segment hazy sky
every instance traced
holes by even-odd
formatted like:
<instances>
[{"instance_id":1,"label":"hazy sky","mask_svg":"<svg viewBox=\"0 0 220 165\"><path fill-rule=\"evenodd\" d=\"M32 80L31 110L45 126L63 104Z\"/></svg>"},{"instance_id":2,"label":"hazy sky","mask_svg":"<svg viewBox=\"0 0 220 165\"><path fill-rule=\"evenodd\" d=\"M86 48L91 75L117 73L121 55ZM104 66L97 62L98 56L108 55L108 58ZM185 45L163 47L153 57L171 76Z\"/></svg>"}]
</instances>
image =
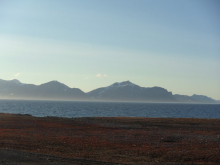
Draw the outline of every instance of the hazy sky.
<instances>
[{"instance_id":1,"label":"hazy sky","mask_svg":"<svg viewBox=\"0 0 220 165\"><path fill-rule=\"evenodd\" d=\"M53 80L57 80L67 85L72 88L76 87L86 92L96 88L110 85L115 82L119 82L129 80L138 85L145 87L161 86L174 94L183 94L188 95L197 94L206 95L215 99L220 99L220 0L0 0L0 79L8 80L16 78L24 83L41 84Z\"/></svg>"}]
</instances>

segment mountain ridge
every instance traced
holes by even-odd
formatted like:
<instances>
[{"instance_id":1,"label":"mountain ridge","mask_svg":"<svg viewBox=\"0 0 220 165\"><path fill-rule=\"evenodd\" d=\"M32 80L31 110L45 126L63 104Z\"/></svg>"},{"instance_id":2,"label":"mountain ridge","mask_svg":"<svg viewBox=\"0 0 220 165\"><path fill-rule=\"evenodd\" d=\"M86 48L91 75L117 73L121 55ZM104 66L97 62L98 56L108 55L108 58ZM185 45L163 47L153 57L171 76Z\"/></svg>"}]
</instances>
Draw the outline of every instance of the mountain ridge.
<instances>
[{"instance_id":1,"label":"mountain ridge","mask_svg":"<svg viewBox=\"0 0 220 165\"><path fill-rule=\"evenodd\" d=\"M0 99L20 99L35 100L33 99L40 100L57 100L80 101L118 101L141 102L162 102L185 103L220 103L220 100L215 100L209 97L203 95L199 95L195 94L191 96L186 95L174 94L166 89L161 87L141 87L129 81L129 80L121 82L116 82L108 86L98 88L86 93L81 90L82 89L76 88L71 88L66 85L55 80L51 81L38 85L21 83L18 79L8 80L4 80L0 79Z\"/></svg>"},{"instance_id":2,"label":"mountain ridge","mask_svg":"<svg viewBox=\"0 0 220 165\"><path fill-rule=\"evenodd\" d=\"M167 91L166 89L159 87L145 88L147 87L141 87L128 81L126 81L119 83L117 82L109 86L105 87L100 87L102 88L95 89L87 93L88 96L96 100L106 100L115 101L119 100L124 101L139 101L158 102L174 102L176 101L175 98L171 97L172 93Z\"/></svg>"},{"instance_id":3,"label":"mountain ridge","mask_svg":"<svg viewBox=\"0 0 220 165\"><path fill-rule=\"evenodd\" d=\"M71 88L64 84L57 81L52 81L38 85L30 84L24 84L20 82L21 81L15 79L13 80L1 80L0 78L0 98L7 99L28 99L35 100L33 99L44 100L82 100L86 98L84 92L77 88Z\"/></svg>"}]
</instances>

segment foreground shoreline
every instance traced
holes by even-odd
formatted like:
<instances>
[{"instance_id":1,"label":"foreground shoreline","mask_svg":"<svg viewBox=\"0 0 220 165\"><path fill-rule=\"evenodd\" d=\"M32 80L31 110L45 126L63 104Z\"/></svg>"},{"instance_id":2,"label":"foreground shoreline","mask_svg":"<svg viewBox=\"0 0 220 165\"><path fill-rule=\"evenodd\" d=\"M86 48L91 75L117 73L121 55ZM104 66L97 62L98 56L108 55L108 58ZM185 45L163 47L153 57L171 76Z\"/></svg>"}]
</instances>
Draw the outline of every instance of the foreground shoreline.
<instances>
[{"instance_id":1,"label":"foreground shoreline","mask_svg":"<svg viewBox=\"0 0 220 165\"><path fill-rule=\"evenodd\" d=\"M43 117L35 117L28 115L10 114L0 113L0 156L0 164L20 164L24 163L33 164L115 164L182 164L218 164L220 161L219 155L220 151L220 119L202 119L180 118L145 118L123 117L93 117L75 118Z\"/></svg>"}]
</instances>

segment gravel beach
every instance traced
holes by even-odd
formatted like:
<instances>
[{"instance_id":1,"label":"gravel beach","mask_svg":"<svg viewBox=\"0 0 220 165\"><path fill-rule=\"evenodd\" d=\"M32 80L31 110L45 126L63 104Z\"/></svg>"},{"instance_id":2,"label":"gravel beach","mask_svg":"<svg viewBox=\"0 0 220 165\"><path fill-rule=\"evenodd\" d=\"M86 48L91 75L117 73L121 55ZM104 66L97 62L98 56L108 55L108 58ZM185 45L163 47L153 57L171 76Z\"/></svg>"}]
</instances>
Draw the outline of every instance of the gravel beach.
<instances>
[{"instance_id":1,"label":"gravel beach","mask_svg":"<svg viewBox=\"0 0 220 165\"><path fill-rule=\"evenodd\" d=\"M184 164L216 164L220 163L220 119L200 119L156 118L127 118L121 117L107 118L103 117L85 118L69 118L47 117L34 117L29 115L3 114L0 114L0 164L79 164L103 164L107 165L116 164L140 164L147 165L170 164L177 165Z\"/></svg>"}]
</instances>

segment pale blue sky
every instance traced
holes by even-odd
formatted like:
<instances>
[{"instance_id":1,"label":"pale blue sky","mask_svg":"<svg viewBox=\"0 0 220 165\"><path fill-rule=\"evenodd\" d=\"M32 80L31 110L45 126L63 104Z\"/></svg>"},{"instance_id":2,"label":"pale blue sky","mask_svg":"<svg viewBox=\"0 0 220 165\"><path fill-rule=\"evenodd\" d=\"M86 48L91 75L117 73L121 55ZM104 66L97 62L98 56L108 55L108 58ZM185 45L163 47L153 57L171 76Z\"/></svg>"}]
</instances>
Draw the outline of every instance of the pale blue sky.
<instances>
[{"instance_id":1,"label":"pale blue sky","mask_svg":"<svg viewBox=\"0 0 220 165\"><path fill-rule=\"evenodd\" d=\"M96 88L109 85L115 82L119 82L128 80L140 86L147 87L159 86L175 93L188 95L197 94L206 95L220 100L220 0L174 0L0 0L0 79L8 80L15 78L24 83L41 84L53 80L57 80L68 85L70 87L76 87L86 92Z\"/></svg>"}]
</instances>

